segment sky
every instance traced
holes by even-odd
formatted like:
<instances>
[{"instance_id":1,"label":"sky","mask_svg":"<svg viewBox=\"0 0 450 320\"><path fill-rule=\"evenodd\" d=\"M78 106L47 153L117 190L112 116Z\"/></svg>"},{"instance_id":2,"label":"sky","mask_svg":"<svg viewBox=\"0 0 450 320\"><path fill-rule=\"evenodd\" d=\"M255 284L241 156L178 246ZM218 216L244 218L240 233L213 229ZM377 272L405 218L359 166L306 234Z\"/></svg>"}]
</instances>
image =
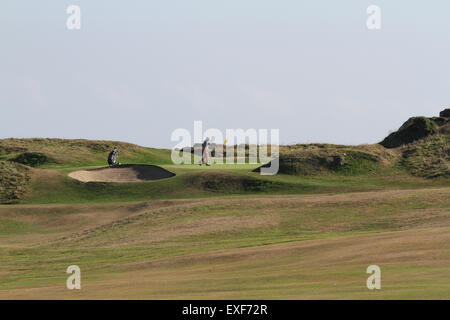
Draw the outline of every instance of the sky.
<instances>
[{"instance_id":1,"label":"sky","mask_svg":"<svg viewBox=\"0 0 450 320\"><path fill-rule=\"evenodd\" d=\"M435 116L450 103L450 32L450 1L360 0L335 1L267 0L131 0L127 1L107 0L36 1L1 0L0 8L0 138L26 137L76 138L126 141L145 146L171 148L177 143L171 140L172 132L181 127L193 132L194 120L203 120L203 128L234 129L279 129L281 144L322 142L340 144L377 143L411 116ZM81 29L69 30L65 24L69 16L66 11L68 5L79 5L81 12ZM369 16L366 11L369 5L377 5L381 10L381 30L369 30L365 22Z\"/></svg>"}]
</instances>

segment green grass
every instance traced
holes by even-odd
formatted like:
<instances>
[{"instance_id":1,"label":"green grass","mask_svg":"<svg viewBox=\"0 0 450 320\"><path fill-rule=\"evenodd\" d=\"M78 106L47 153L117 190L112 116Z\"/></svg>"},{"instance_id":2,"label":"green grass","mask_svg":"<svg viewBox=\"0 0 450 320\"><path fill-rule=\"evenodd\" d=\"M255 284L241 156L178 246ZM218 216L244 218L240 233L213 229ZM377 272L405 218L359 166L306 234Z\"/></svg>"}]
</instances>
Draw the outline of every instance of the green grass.
<instances>
[{"instance_id":1,"label":"green grass","mask_svg":"<svg viewBox=\"0 0 450 320\"><path fill-rule=\"evenodd\" d=\"M74 203L81 203L139 201L155 199L178 199L226 196L256 196L266 194L300 194L333 193L379 190L389 188L418 188L448 186L450 182L446 179L430 181L425 179L411 177L407 174L398 172L382 174L350 175L331 175L302 177L287 175L263 176L253 172L254 165L241 165L238 169L222 164L222 168L178 165L162 166L178 175L171 178L156 181L133 183L103 183L97 182L83 183L72 179L65 175L73 169L65 169L48 177L31 180L28 195L21 202L25 204Z\"/></svg>"},{"instance_id":2,"label":"green grass","mask_svg":"<svg viewBox=\"0 0 450 320\"><path fill-rule=\"evenodd\" d=\"M79 295L94 298L306 298L449 298L448 264L450 253L447 234L450 225L449 178L431 173L443 168L432 166L447 159L448 137L437 135L394 151L375 145L351 147L316 144L281 147L285 154L301 154L300 161L314 156L318 163L331 152L344 158L344 164L330 168L333 158L312 174L282 174L263 176L254 171L259 164L198 166L170 164L170 151L102 141L40 139L0 140L0 157L4 176L13 177L12 182L21 185L20 179L30 176L25 195L16 198L22 205L0 205L0 297L11 296L18 289L19 297L35 294L34 298L49 297L73 297L64 288L66 266L76 264L82 267L84 291ZM113 144L119 144L121 163L157 164L177 175L168 179L135 183L82 183L67 176L74 169L104 167L105 155ZM364 288L365 268L371 263L382 263L385 291L370 293ZM27 152L41 152L51 160L30 168L9 161ZM415 280L414 286L409 283L412 276Z\"/></svg>"},{"instance_id":3,"label":"green grass","mask_svg":"<svg viewBox=\"0 0 450 320\"><path fill-rule=\"evenodd\" d=\"M450 207L448 189L407 193L391 197L378 197L368 200L351 197L325 200L317 202L296 197L278 199L274 197L263 203L247 198L215 199L211 202L158 209L103 226L78 239L58 239L48 242L32 242L33 247L0 246L0 254L3 258L0 262L0 290L37 288L64 284L66 278L65 269L72 264L81 265L85 293L89 294L96 282L131 273L140 274L141 270L169 270L179 276L191 272L212 272L211 285L204 286L187 281L181 281L177 290L167 288L167 294L198 294L205 297L219 290L239 297L242 290L251 292L254 298L296 298L314 295L318 298L364 297L371 298L375 296L404 298L449 297L444 289L450 282L438 279L449 271L448 267L428 265L428 260L421 263L391 262L382 264L383 276L383 291L369 296L367 291L360 291L357 279L364 285L366 264L357 264L344 260L333 266L318 265L307 271L294 265L321 253L304 249L276 259L256 257L226 258L217 262L213 260L184 262L176 260L192 254L206 254L240 248L253 248L307 241L334 239L345 239L350 236L359 236L392 232L426 226L431 221L439 221L446 226L450 222L448 214ZM50 221L36 225L32 228L18 221L33 214L32 210L16 211L13 219L0 221L0 231L4 225L14 234L19 235L25 232L41 236L49 234L44 228ZM57 225L53 233L70 234L79 228L77 223ZM192 233L175 232L181 225L206 226ZM224 218L225 230L217 230L214 221ZM155 234L164 230L172 230L167 237L153 238ZM64 218L59 208L48 218L57 219ZM411 275L415 276L415 285L405 288ZM159 289L155 296L163 297L165 291ZM338 283L337 288L327 283L327 279ZM432 210L433 216L424 215L424 210ZM322 249L329 255L331 249L323 245ZM157 264L161 259L168 262L167 266ZM75 206L70 208L71 214L77 215ZM241 220L232 227L225 224ZM151 280L165 282L164 277ZM246 268L242 268L238 263L247 263ZM373 247L377 247L382 242L375 242ZM263 219L264 223L257 224L258 219ZM7 241L3 236L0 241Z\"/></svg>"},{"instance_id":4,"label":"green grass","mask_svg":"<svg viewBox=\"0 0 450 320\"><path fill-rule=\"evenodd\" d=\"M386 149L379 145L345 146L320 144L281 146L280 173L274 176L262 176L254 171L260 164L214 164L210 167L195 165L172 165L170 158L170 150L145 148L130 144L110 141L69 140L55 139L8 139L0 140L0 158L12 160L21 157L28 161L24 154L41 154L51 161L36 162L31 181L21 186L21 192L15 196L14 201L26 204L51 203L75 203L139 201L152 199L197 198L216 196L251 196L263 194L294 194L335 193L377 190L385 188L418 188L449 185L447 179L436 179L432 181L411 177L410 172L418 176L447 177L438 174L448 162L446 156L448 142L448 136L435 136L431 139L407 148L400 162L396 152ZM175 173L175 177L165 180L137 183L81 183L66 176L71 172L78 169L95 168L104 166L106 157L113 145L119 145L121 163L150 164L159 165ZM420 171L426 171L426 174L415 174ZM283 157L290 158L287 164ZM340 159L341 163L336 163L336 157ZM441 160L437 166L435 159Z\"/></svg>"},{"instance_id":5,"label":"green grass","mask_svg":"<svg viewBox=\"0 0 450 320\"><path fill-rule=\"evenodd\" d=\"M35 232L38 230L34 224L11 220L0 220L0 237L9 235L14 234L22 234L26 233Z\"/></svg>"},{"instance_id":6,"label":"green grass","mask_svg":"<svg viewBox=\"0 0 450 320\"><path fill-rule=\"evenodd\" d=\"M351 175L366 174L371 172L378 171L379 168L378 159L374 156L370 154L361 152L347 152L343 165L335 169L336 174Z\"/></svg>"}]
</instances>

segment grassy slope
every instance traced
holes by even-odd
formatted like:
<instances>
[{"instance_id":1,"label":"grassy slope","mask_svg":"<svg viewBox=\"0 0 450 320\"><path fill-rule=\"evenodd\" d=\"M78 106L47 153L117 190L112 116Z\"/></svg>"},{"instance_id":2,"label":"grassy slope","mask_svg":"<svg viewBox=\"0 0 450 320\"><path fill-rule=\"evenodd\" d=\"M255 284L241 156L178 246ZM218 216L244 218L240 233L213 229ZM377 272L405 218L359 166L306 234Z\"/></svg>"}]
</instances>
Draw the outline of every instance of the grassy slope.
<instances>
[{"instance_id":1,"label":"grassy slope","mask_svg":"<svg viewBox=\"0 0 450 320\"><path fill-rule=\"evenodd\" d=\"M45 154L49 158L49 162L40 166L40 168L51 168L60 169L65 168L70 169L82 167L101 166L105 165L108 154L114 146L118 146L120 154L120 161L139 164L140 163L167 164L171 163L169 150L161 149L147 148L128 143L113 141L100 141L76 139L78 140L37 138L31 139L16 139L12 138L0 140L0 160L10 160L25 152L36 152Z\"/></svg>"},{"instance_id":2,"label":"grassy slope","mask_svg":"<svg viewBox=\"0 0 450 320\"><path fill-rule=\"evenodd\" d=\"M0 298L360 298L450 298L448 275L450 262L450 188L383 191L334 195L282 196L255 198L235 198L150 201L146 203L81 205L27 206L0 207L0 253L3 258L0 262ZM82 291L65 290L65 269L72 264L78 264L82 271ZM367 265L378 264L382 270L382 291L369 292L365 286Z\"/></svg>"}]
</instances>

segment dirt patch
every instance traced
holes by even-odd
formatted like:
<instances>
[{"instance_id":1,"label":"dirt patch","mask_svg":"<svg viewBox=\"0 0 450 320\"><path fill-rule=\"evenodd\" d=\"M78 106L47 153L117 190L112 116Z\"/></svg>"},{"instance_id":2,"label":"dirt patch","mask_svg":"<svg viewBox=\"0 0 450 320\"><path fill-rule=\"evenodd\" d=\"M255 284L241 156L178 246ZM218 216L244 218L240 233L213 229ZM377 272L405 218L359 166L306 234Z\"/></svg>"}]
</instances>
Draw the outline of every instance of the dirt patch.
<instances>
[{"instance_id":1,"label":"dirt patch","mask_svg":"<svg viewBox=\"0 0 450 320\"><path fill-rule=\"evenodd\" d=\"M74 179L84 182L135 182L157 180L163 179L175 176L175 174L157 166L149 165L122 165L118 166L86 170L81 170L69 173L69 176Z\"/></svg>"}]
</instances>

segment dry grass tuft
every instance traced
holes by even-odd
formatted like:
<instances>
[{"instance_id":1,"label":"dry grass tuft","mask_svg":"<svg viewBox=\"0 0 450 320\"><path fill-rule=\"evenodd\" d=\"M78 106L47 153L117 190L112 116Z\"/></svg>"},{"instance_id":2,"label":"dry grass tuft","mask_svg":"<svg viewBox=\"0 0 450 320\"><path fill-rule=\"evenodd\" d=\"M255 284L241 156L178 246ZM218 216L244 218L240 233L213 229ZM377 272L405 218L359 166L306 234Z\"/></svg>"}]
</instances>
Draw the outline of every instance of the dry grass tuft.
<instances>
[{"instance_id":1,"label":"dry grass tuft","mask_svg":"<svg viewBox=\"0 0 450 320\"><path fill-rule=\"evenodd\" d=\"M0 161L0 203L5 204L16 203L25 195L27 182L29 181L29 169L21 164L14 163L7 161Z\"/></svg>"}]
</instances>

